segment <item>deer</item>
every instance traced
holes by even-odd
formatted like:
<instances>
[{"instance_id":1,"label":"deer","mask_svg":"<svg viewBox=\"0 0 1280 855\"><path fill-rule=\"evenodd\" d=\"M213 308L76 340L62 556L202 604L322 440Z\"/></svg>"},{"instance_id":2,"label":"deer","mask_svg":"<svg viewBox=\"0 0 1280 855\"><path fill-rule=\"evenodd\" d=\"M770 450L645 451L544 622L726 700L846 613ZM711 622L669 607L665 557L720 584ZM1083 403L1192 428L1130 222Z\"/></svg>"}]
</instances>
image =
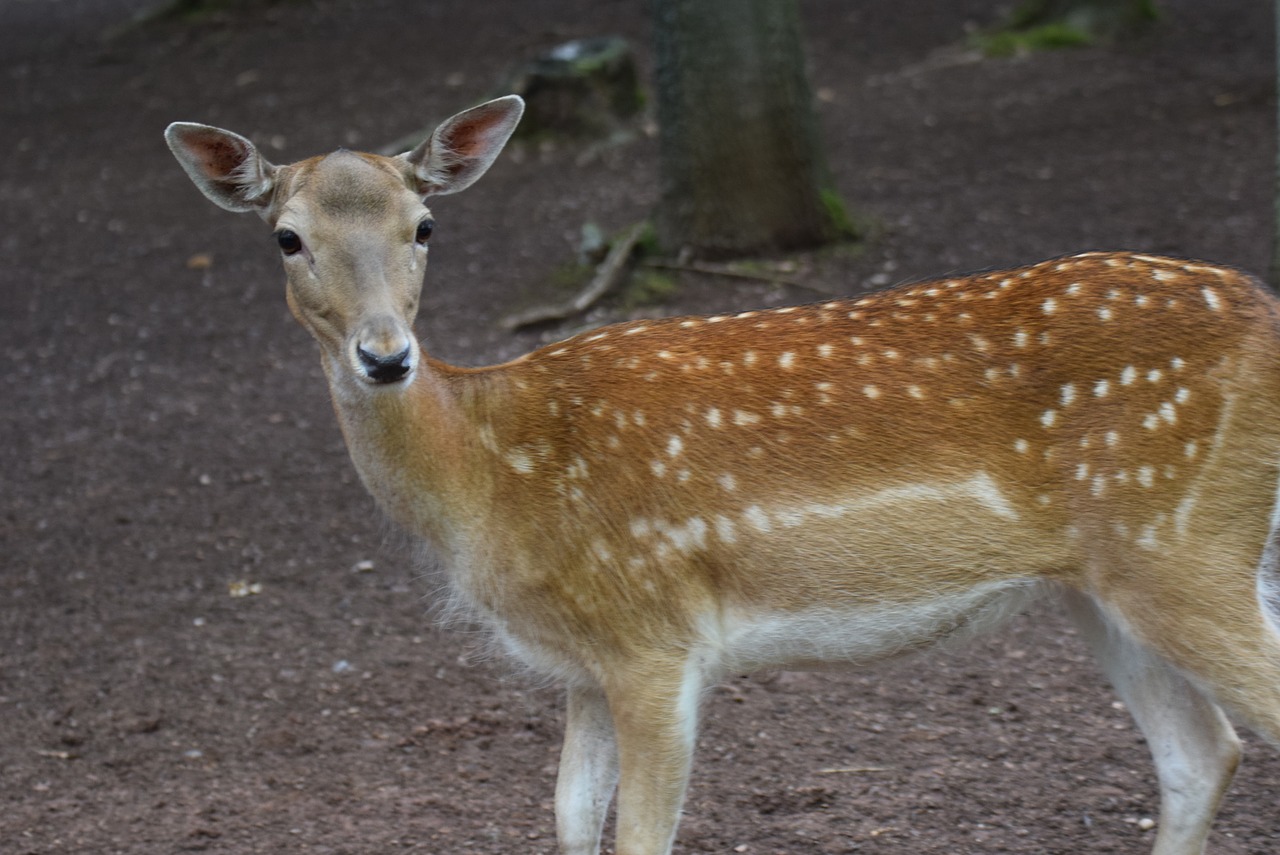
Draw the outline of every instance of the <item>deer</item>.
<instances>
[{"instance_id":1,"label":"deer","mask_svg":"<svg viewBox=\"0 0 1280 855\"><path fill-rule=\"evenodd\" d=\"M337 418L359 478L389 517L434 549L455 596L516 659L566 686L566 726L553 799L562 855L598 854L607 813L614 809L618 855L670 853L691 770L702 696L725 676L756 670L865 665L987 632L1039 600L1055 600L1079 629L1152 750L1161 801L1154 855L1200 854L1243 749L1227 713L1280 746L1280 576L1280 304L1255 278L1228 266L1135 252L1085 252L1012 269L945 277L827 302L716 315L633 320L589 330L494 367L458 368L426 355L414 332L434 221L426 199L465 190L492 165L520 119L523 101L508 95L449 117L416 149L393 157L342 150L277 167L244 136L205 125L174 122L165 137L180 164L207 199L230 212L257 212L270 227L284 263L288 308L316 340Z\"/></svg>"}]
</instances>

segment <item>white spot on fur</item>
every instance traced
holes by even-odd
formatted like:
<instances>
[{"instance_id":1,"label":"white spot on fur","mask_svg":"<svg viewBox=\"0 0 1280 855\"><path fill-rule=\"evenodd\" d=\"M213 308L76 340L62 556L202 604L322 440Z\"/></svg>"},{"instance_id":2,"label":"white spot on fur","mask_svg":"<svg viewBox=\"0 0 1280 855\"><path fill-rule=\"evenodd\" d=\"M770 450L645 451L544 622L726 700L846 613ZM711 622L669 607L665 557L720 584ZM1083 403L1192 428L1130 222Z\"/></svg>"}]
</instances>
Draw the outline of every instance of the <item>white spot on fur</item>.
<instances>
[{"instance_id":1,"label":"white spot on fur","mask_svg":"<svg viewBox=\"0 0 1280 855\"><path fill-rule=\"evenodd\" d=\"M504 458L509 466L518 473L523 474L531 474L535 468L533 460L528 453L521 449L514 449L507 452Z\"/></svg>"},{"instance_id":2,"label":"white spot on fur","mask_svg":"<svg viewBox=\"0 0 1280 855\"><path fill-rule=\"evenodd\" d=\"M1022 329L1018 329L1014 335L1014 343L1016 347L1021 349L1027 346L1029 338L1028 333Z\"/></svg>"},{"instance_id":3,"label":"white spot on fur","mask_svg":"<svg viewBox=\"0 0 1280 855\"><path fill-rule=\"evenodd\" d=\"M705 547L708 527L705 521L700 517L692 517L682 526L665 527L661 532L671 544L680 552L688 553Z\"/></svg>"},{"instance_id":4,"label":"white spot on fur","mask_svg":"<svg viewBox=\"0 0 1280 855\"><path fill-rule=\"evenodd\" d=\"M1042 310L1045 315L1052 315L1057 309L1057 301L1053 298L1049 298L1044 301L1042 305Z\"/></svg>"},{"instance_id":5,"label":"white spot on fur","mask_svg":"<svg viewBox=\"0 0 1280 855\"><path fill-rule=\"evenodd\" d=\"M786 370L793 368L795 361L795 354L789 351L783 353L779 356L778 363L780 367Z\"/></svg>"},{"instance_id":6,"label":"white spot on fur","mask_svg":"<svg viewBox=\"0 0 1280 855\"><path fill-rule=\"evenodd\" d=\"M667 466L663 461L655 459L650 462L650 467L655 477L662 478L666 473Z\"/></svg>"},{"instance_id":7,"label":"white spot on fur","mask_svg":"<svg viewBox=\"0 0 1280 855\"><path fill-rule=\"evenodd\" d=\"M1210 309L1216 312L1220 311L1222 305L1221 300L1216 291L1206 287L1201 289L1205 300Z\"/></svg>"},{"instance_id":8,"label":"white spot on fur","mask_svg":"<svg viewBox=\"0 0 1280 855\"><path fill-rule=\"evenodd\" d=\"M817 347L817 352L819 357L825 359L830 358L834 352L834 347L829 344L822 344Z\"/></svg>"},{"instance_id":9,"label":"white spot on fur","mask_svg":"<svg viewBox=\"0 0 1280 855\"><path fill-rule=\"evenodd\" d=\"M1097 314L1100 319L1105 322L1111 320L1113 316L1112 310L1108 307L1103 306L1097 309Z\"/></svg>"},{"instance_id":10,"label":"white spot on fur","mask_svg":"<svg viewBox=\"0 0 1280 855\"><path fill-rule=\"evenodd\" d=\"M1122 370L1120 379L1121 385L1128 386L1133 384L1137 378L1137 370L1133 365L1128 365Z\"/></svg>"},{"instance_id":11,"label":"white spot on fur","mask_svg":"<svg viewBox=\"0 0 1280 855\"><path fill-rule=\"evenodd\" d=\"M1151 488L1154 484L1154 479L1155 471L1153 467L1148 465L1143 465L1137 471L1137 480L1139 484L1145 488Z\"/></svg>"},{"instance_id":12,"label":"white spot on fur","mask_svg":"<svg viewBox=\"0 0 1280 855\"><path fill-rule=\"evenodd\" d=\"M683 440L679 436L673 435L669 437L666 450L669 457L675 457L682 453L684 446Z\"/></svg>"},{"instance_id":13,"label":"white spot on fur","mask_svg":"<svg viewBox=\"0 0 1280 855\"><path fill-rule=\"evenodd\" d=\"M1155 525L1150 524L1143 527L1140 537L1135 541L1138 546L1149 551L1155 551L1160 548L1160 544L1157 538L1156 533L1157 529Z\"/></svg>"},{"instance_id":14,"label":"white spot on fur","mask_svg":"<svg viewBox=\"0 0 1280 855\"><path fill-rule=\"evenodd\" d=\"M1029 450L1029 444L1026 439L1018 438L1013 444L1014 450L1021 454L1026 454Z\"/></svg>"},{"instance_id":15,"label":"white spot on fur","mask_svg":"<svg viewBox=\"0 0 1280 855\"><path fill-rule=\"evenodd\" d=\"M1189 524L1191 515L1196 503L1196 498L1189 495L1180 502L1174 512L1174 519L1176 531L1181 535L1186 535Z\"/></svg>"},{"instance_id":16,"label":"white spot on fur","mask_svg":"<svg viewBox=\"0 0 1280 855\"><path fill-rule=\"evenodd\" d=\"M737 484L735 476L731 473L722 473L717 480L721 487L727 492L732 492L736 490Z\"/></svg>"},{"instance_id":17,"label":"white spot on fur","mask_svg":"<svg viewBox=\"0 0 1280 855\"><path fill-rule=\"evenodd\" d=\"M1156 430L1159 425L1159 417L1155 414L1148 414L1143 421L1143 426L1148 430L1152 431Z\"/></svg>"},{"instance_id":18,"label":"white spot on fur","mask_svg":"<svg viewBox=\"0 0 1280 855\"><path fill-rule=\"evenodd\" d=\"M880 389L873 385L865 385L862 390L865 396L871 399L878 399L882 394Z\"/></svg>"},{"instance_id":19,"label":"white spot on fur","mask_svg":"<svg viewBox=\"0 0 1280 855\"><path fill-rule=\"evenodd\" d=\"M722 515L717 515L714 520L714 526L717 537L724 543L730 545L736 543L737 538L734 523L728 518Z\"/></svg>"},{"instance_id":20,"label":"white spot on fur","mask_svg":"<svg viewBox=\"0 0 1280 855\"><path fill-rule=\"evenodd\" d=\"M1172 426L1177 420L1176 410L1173 404L1165 402L1160 405L1159 412L1160 418Z\"/></svg>"},{"instance_id":21,"label":"white spot on fur","mask_svg":"<svg viewBox=\"0 0 1280 855\"><path fill-rule=\"evenodd\" d=\"M1159 382L1163 375L1163 372L1158 369L1154 369L1148 372L1147 377L1148 382L1153 383Z\"/></svg>"},{"instance_id":22,"label":"white spot on fur","mask_svg":"<svg viewBox=\"0 0 1280 855\"><path fill-rule=\"evenodd\" d=\"M1105 397L1109 394L1110 388L1110 383L1107 379L1103 379L1096 382L1093 392L1094 396L1100 398Z\"/></svg>"},{"instance_id":23,"label":"white spot on fur","mask_svg":"<svg viewBox=\"0 0 1280 855\"><path fill-rule=\"evenodd\" d=\"M1061 387L1061 404L1064 408L1070 406L1075 400L1077 395L1075 385L1071 382Z\"/></svg>"},{"instance_id":24,"label":"white spot on fur","mask_svg":"<svg viewBox=\"0 0 1280 855\"><path fill-rule=\"evenodd\" d=\"M1119 444L1120 437L1119 433L1114 430L1109 430L1104 437L1104 441L1108 447L1114 447Z\"/></svg>"},{"instance_id":25,"label":"white spot on fur","mask_svg":"<svg viewBox=\"0 0 1280 855\"><path fill-rule=\"evenodd\" d=\"M723 420L721 411L717 408L712 407L707 410L705 416L707 424L713 428L718 428L722 426Z\"/></svg>"},{"instance_id":26,"label":"white spot on fur","mask_svg":"<svg viewBox=\"0 0 1280 855\"><path fill-rule=\"evenodd\" d=\"M761 421L761 417L757 414L741 410L735 410L733 418L735 425L742 426L748 426L756 424Z\"/></svg>"},{"instance_id":27,"label":"white spot on fur","mask_svg":"<svg viewBox=\"0 0 1280 855\"><path fill-rule=\"evenodd\" d=\"M995 481L987 473L983 472L959 486L967 487L969 493L980 500L984 505L998 516L1008 519L1018 519L1019 515L1012 505L999 489Z\"/></svg>"},{"instance_id":28,"label":"white spot on fur","mask_svg":"<svg viewBox=\"0 0 1280 855\"><path fill-rule=\"evenodd\" d=\"M767 533L772 530L772 526L766 513L757 505L751 505L744 510L743 516L748 525L763 533Z\"/></svg>"},{"instance_id":29,"label":"white spot on fur","mask_svg":"<svg viewBox=\"0 0 1280 855\"><path fill-rule=\"evenodd\" d=\"M794 528L800 526L805 520L805 515L801 511L794 509L783 509L775 512L774 517L778 524L785 528Z\"/></svg>"},{"instance_id":30,"label":"white spot on fur","mask_svg":"<svg viewBox=\"0 0 1280 855\"><path fill-rule=\"evenodd\" d=\"M1057 422L1057 412L1053 410L1046 410L1041 414L1040 421L1043 426L1047 428L1051 427Z\"/></svg>"}]
</instances>

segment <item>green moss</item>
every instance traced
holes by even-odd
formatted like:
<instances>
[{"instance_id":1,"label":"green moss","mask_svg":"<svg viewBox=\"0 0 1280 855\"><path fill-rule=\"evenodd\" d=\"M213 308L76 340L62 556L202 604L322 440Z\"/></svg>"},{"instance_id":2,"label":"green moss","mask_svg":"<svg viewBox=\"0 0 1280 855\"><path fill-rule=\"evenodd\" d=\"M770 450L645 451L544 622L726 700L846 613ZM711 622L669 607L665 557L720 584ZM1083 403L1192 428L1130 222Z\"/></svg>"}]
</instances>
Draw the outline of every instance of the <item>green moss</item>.
<instances>
[{"instance_id":1,"label":"green moss","mask_svg":"<svg viewBox=\"0 0 1280 855\"><path fill-rule=\"evenodd\" d=\"M834 238L838 241L850 241L857 240L861 234L861 230L849 212L840 196L834 189L825 188L820 191L821 202L826 211L828 221L831 225L835 233Z\"/></svg>"},{"instance_id":2,"label":"green moss","mask_svg":"<svg viewBox=\"0 0 1280 855\"><path fill-rule=\"evenodd\" d=\"M631 276L621 295L624 308L630 310L659 304L671 299L679 288L673 278L659 271L641 268L635 271Z\"/></svg>"},{"instance_id":3,"label":"green moss","mask_svg":"<svg viewBox=\"0 0 1280 855\"><path fill-rule=\"evenodd\" d=\"M633 252L633 257L643 258L647 257L651 258L661 256L661 247L655 230L652 221L646 221L643 230L637 240Z\"/></svg>"},{"instance_id":4,"label":"green moss","mask_svg":"<svg viewBox=\"0 0 1280 855\"><path fill-rule=\"evenodd\" d=\"M1003 57L1041 51L1112 42L1137 35L1161 17L1155 0L1024 0L1009 12L1005 20L997 27L977 34L972 40L975 46L988 56Z\"/></svg>"},{"instance_id":5,"label":"green moss","mask_svg":"<svg viewBox=\"0 0 1280 855\"><path fill-rule=\"evenodd\" d=\"M1094 43L1094 38L1087 32L1068 23L1056 22L1021 30L1006 30L980 34L975 38L976 46L988 57L1007 57L1041 51L1086 46Z\"/></svg>"}]
</instances>

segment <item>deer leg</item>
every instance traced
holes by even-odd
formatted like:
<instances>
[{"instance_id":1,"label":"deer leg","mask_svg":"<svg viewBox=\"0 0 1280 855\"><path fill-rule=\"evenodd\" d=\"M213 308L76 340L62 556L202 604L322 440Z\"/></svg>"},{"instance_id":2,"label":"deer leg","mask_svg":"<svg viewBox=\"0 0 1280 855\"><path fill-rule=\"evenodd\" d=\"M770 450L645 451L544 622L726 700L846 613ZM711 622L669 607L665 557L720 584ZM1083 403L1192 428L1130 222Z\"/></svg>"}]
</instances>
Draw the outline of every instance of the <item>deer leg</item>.
<instances>
[{"instance_id":1,"label":"deer leg","mask_svg":"<svg viewBox=\"0 0 1280 855\"><path fill-rule=\"evenodd\" d=\"M608 696L617 734L620 768L617 815L617 855L666 855L670 854L690 772L703 679L699 669L683 662L616 681Z\"/></svg>"},{"instance_id":2,"label":"deer leg","mask_svg":"<svg viewBox=\"0 0 1280 855\"><path fill-rule=\"evenodd\" d=\"M562 855L598 855L605 818L617 783L618 773L617 747L612 720L605 694L596 686L573 685L568 689L565 737L561 753L555 798L558 842Z\"/></svg>"},{"instance_id":3,"label":"deer leg","mask_svg":"<svg viewBox=\"0 0 1280 855\"><path fill-rule=\"evenodd\" d=\"M1157 771L1161 796L1160 825L1152 855L1201 855L1220 803L1235 772L1240 754L1240 742L1220 709L1166 660L1137 640L1119 622L1109 618L1090 596L1074 593L1068 597L1068 609L1147 740Z\"/></svg>"}]
</instances>

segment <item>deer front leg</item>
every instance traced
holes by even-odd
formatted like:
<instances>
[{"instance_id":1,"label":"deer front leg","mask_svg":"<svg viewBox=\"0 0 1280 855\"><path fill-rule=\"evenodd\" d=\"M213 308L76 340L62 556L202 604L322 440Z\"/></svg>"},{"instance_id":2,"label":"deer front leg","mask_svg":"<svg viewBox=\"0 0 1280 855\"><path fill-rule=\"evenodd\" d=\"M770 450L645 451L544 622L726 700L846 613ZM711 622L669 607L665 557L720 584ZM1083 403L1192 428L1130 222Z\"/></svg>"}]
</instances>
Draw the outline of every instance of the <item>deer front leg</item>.
<instances>
[{"instance_id":1,"label":"deer front leg","mask_svg":"<svg viewBox=\"0 0 1280 855\"><path fill-rule=\"evenodd\" d=\"M598 687L575 685L568 689L565 734L556 786L556 816L559 847L562 855L598 855L604 821L618 780L618 754L613 723L605 695Z\"/></svg>"},{"instance_id":2,"label":"deer front leg","mask_svg":"<svg viewBox=\"0 0 1280 855\"><path fill-rule=\"evenodd\" d=\"M703 684L702 674L691 663L681 663L662 674L631 675L627 683L610 688L609 697L617 739L620 768L617 816L617 855L669 855L674 838L689 776L697 726L698 704Z\"/></svg>"}]
</instances>

